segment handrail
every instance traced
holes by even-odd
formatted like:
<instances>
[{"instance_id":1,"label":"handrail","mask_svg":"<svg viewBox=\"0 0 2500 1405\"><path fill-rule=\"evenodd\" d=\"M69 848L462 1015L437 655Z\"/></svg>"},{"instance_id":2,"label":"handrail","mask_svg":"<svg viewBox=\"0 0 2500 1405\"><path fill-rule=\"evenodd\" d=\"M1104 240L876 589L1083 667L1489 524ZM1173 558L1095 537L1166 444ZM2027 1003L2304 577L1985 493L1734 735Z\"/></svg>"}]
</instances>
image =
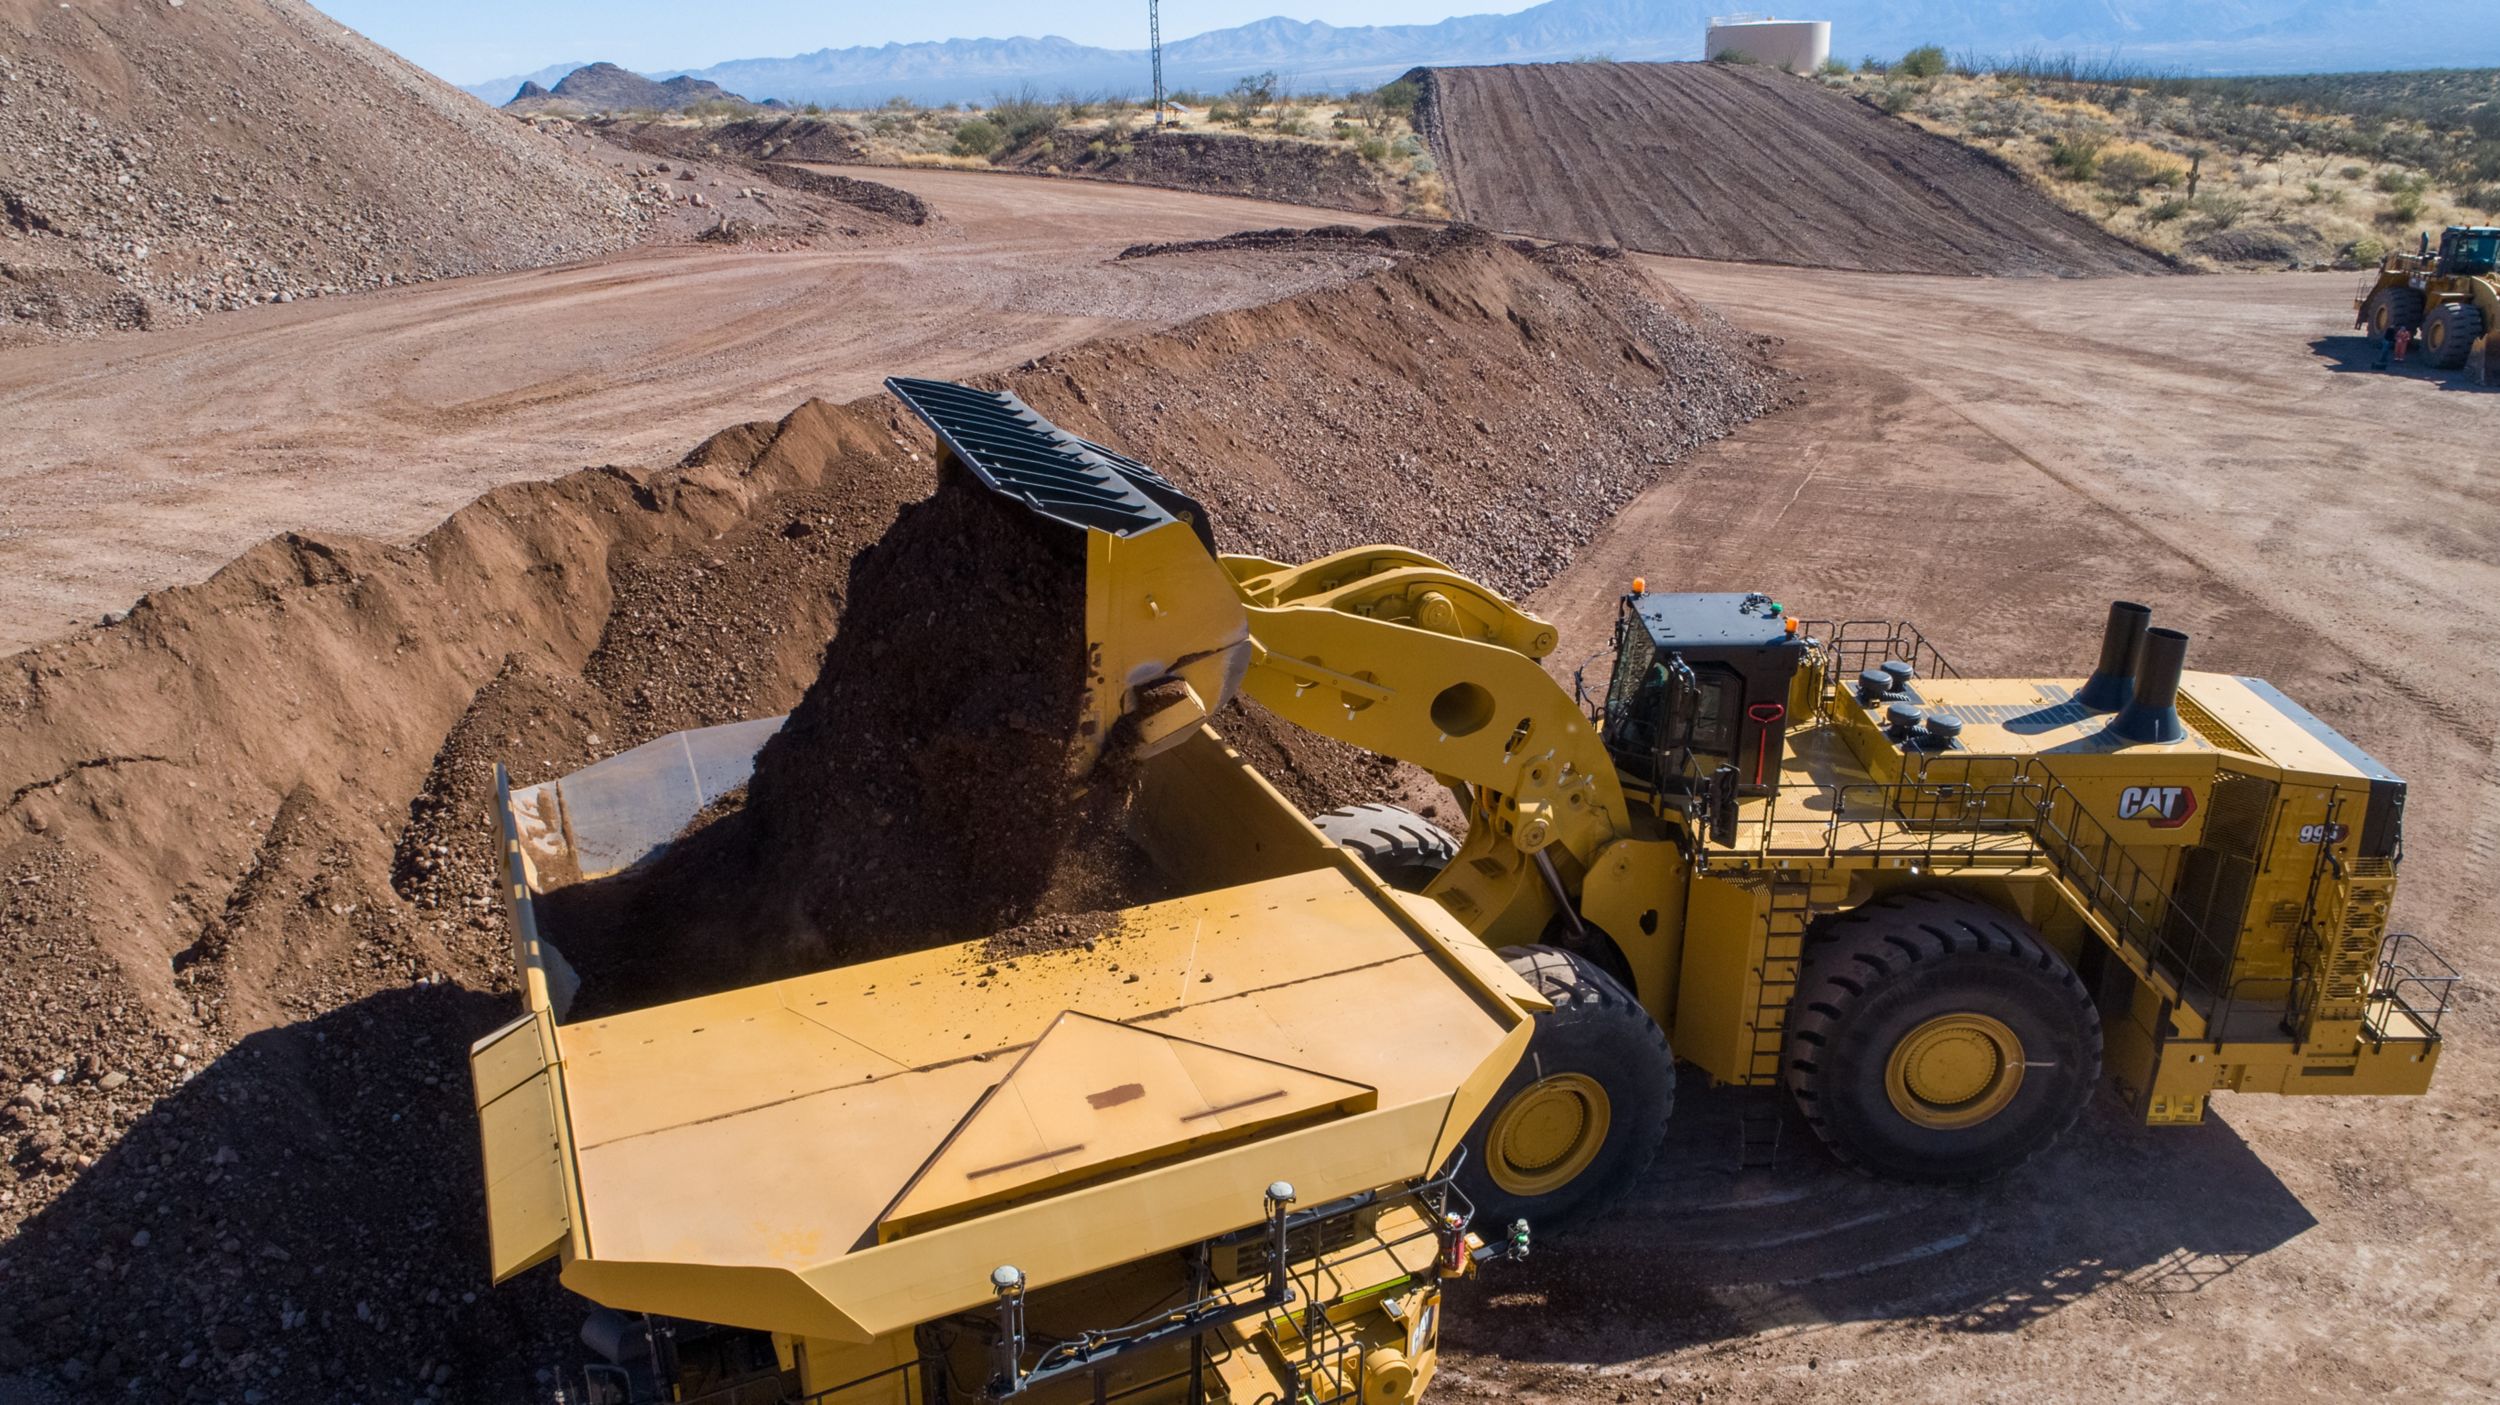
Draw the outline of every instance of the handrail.
<instances>
[{"instance_id":1,"label":"handrail","mask_svg":"<svg viewBox=\"0 0 2500 1405\"><path fill-rule=\"evenodd\" d=\"M2427 1034L2435 1039L2462 973L2419 937L2410 933L2391 934L2382 949L2370 997L2372 1002L2384 1001L2413 1020ZM2406 997L2408 991L2418 992L2424 1000L2419 1006ZM2384 1038L2384 1031L2377 1031L2377 1037Z\"/></svg>"},{"instance_id":2,"label":"handrail","mask_svg":"<svg viewBox=\"0 0 2500 1405\"><path fill-rule=\"evenodd\" d=\"M1917 674L1926 677L1960 677L1959 673L1914 625L1908 621L1856 620L1840 622L1824 621L1800 621L1800 631L1818 642L1830 665L1829 678L1844 681L1887 660L1898 659L1910 663Z\"/></svg>"}]
</instances>

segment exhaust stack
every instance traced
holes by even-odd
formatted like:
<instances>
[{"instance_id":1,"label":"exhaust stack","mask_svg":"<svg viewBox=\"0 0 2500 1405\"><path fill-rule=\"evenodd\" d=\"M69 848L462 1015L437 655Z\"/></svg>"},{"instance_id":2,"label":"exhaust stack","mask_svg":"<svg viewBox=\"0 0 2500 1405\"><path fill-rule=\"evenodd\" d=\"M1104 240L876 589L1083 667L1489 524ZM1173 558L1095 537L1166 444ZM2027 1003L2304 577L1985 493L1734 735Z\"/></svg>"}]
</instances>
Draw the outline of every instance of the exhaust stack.
<instances>
[{"instance_id":1,"label":"exhaust stack","mask_svg":"<svg viewBox=\"0 0 2500 1405\"><path fill-rule=\"evenodd\" d=\"M2157 627L2145 630L2135 669L2136 675L2132 700L2112 719L2106 730L2126 741L2136 743L2165 743L2183 740L2186 730L2175 708L2189 636L2177 630Z\"/></svg>"},{"instance_id":2,"label":"exhaust stack","mask_svg":"<svg viewBox=\"0 0 2500 1405\"><path fill-rule=\"evenodd\" d=\"M2111 604L2098 664L2089 679L2075 695L2075 701L2093 712L2115 712L2125 706L2134 693L2137 654L2150 618L2150 607L2130 601L2116 601Z\"/></svg>"}]
</instances>

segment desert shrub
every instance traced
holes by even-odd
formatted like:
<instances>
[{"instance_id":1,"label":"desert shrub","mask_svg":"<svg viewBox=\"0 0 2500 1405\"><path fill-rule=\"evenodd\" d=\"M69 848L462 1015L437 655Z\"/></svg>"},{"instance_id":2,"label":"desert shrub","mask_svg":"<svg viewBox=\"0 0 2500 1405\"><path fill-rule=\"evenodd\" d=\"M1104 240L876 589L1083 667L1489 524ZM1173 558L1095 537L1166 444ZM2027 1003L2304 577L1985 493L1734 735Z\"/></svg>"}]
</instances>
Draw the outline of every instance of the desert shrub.
<instances>
[{"instance_id":1,"label":"desert shrub","mask_svg":"<svg viewBox=\"0 0 2500 1405\"><path fill-rule=\"evenodd\" d=\"M2197 215L2197 224L2205 231L2217 231L2230 228L2248 211L2249 203L2245 198L2225 193L2208 193L2197 197L2190 203Z\"/></svg>"},{"instance_id":2,"label":"desert shrub","mask_svg":"<svg viewBox=\"0 0 2500 1405\"><path fill-rule=\"evenodd\" d=\"M1419 87L1413 80L1401 78L1374 91L1372 95L1386 114L1401 118L1411 118L1419 98Z\"/></svg>"},{"instance_id":3,"label":"desert shrub","mask_svg":"<svg viewBox=\"0 0 2500 1405\"><path fill-rule=\"evenodd\" d=\"M1907 111L1915 105L1916 95L1911 89L1897 84L1885 84L1874 96L1875 105L1885 113L1897 116Z\"/></svg>"},{"instance_id":4,"label":"desert shrub","mask_svg":"<svg viewBox=\"0 0 2500 1405\"><path fill-rule=\"evenodd\" d=\"M1739 50L1726 49L1708 56L1711 63L1733 66L1752 66L1756 61Z\"/></svg>"},{"instance_id":5,"label":"desert shrub","mask_svg":"<svg viewBox=\"0 0 2500 1405\"><path fill-rule=\"evenodd\" d=\"M2357 265L2376 265L2384 259L2387 252L2387 244L2374 236L2364 236L2355 240L2339 252L2344 261Z\"/></svg>"},{"instance_id":6,"label":"desert shrub","mask_svg":"<svg viewBox=\"0 0 2500 1405\"><path fill-rule=\"evenodd\" d=\"M1823 76L1834 77L1846 75L1850 71L1848 65L1839 59L1826 59L1819 71Z\"/></svg>"},{"instance_id":7,"label":"desert shrub","mask_svg":"<svg viewBox=\"0 0 2500 1405\"><path fill-rule=\"evenodd\" d=\"M906 95L895 95L887 99L882 105L883 109L890 112L918 112L918 105Z\"/></svg>"},{"instance_id":8,"label":"desert shrub","mask_svg":"<svg viewBox=\"0 0 2500 1405\"><path fill-rule=\"evenodd\" d=\"M2402 227L2418 223L2422 218L2425 202L2422 190L2406 187L2397 191L2390 196L2388 203L2377 215L2377 223L2391 227Z\"/></svg>"},{"instance_id":9,"label":"desert shrub","mask_svg":"<svg viewBox=\"0 0 2500 1405\"><path fill-rule=\"evenodd\" d=\"M1312 127L1306 116L1299 112L1287 112L1279 115L1275 125L1278 132L1285 135L1303 137L1311 135Z\"/></svg>"},{"instance_id":10,"label":"desert shrub","mask_svg":"<svg viewBox=\"0 0 2500 1405\"><path fill-rule=\"evenodd\" d=\"M2156 223L2167 223L2178 219L2187 213L2191 205L2190 199L2174 195L2157 203L2146 211L2145 218Z\"/></svg>"},{"instance_id":11,"label":"desert shrub","mask_svg":"<svg viewBox=\"0 0 2500 1405\"><path fill-rule=\"evenodd\" d=\"M2347 164L2341 168L2339 173L2343 179L2356 181L2361 179L2367 172L2365 167L2355 164Z\"/></svg>"},{"instance_id":12,"label":"desert shrub","mask_svg":"<svg viewBox=\"0 0 2500 1405\"><path fill-rule=\"evenodd\" d=\"M988 110L988 119L997 129L1003 149L1015 150L1056 131L1067 121L1068 113L1064 104L1043 100L1031 85L1025 85L1016 94L995 96Z\"/></svg>"},{"instance_id":13,"label":"desert shrub","mask_svg":"<svg viewBox=\"0 0 2500 1405\"><path fill-rule=\"evenodd\" d=\"M1359 128L1344 120L1338 120L1332 126L1330 134L1333 140L1342 141L1349 141L1357 139L1361 133Z\"/></svg>"},{"instance_id":14,"label":"desert shrub","mask_svg":"<svg viewBox=\"0 0 2500 1405\"><path fill-rule=\"evenodd\" d=\"M802 115L814 117L824 115L825 110L819 104L809 103L801 108Z\"/></svg>"},{"instance_id":15,"label":"desert shrub","mask_svg":"<svg viewBox=\"0 0 2500 1405\"><path fill-rule=\"evenodd\" d=\"M1871 54L1861 59L1858 71L1865 74L1880 75L1889 71L1889 64Z\"/></svg>"},{"instance_id":16,"label":"desert shrub","mask_svg":"<svg viewBox=\"0 0 2500 1405\"><path fill-rule=\"evenodd\" d=\"M1206 106L1206 114L1209 121L1219 123L1247 126L1249 118L1242 111L1229 102L1220 100Z\"/></svg>"},{"instance_id":17,"label":"desert shrub","mask_svg":"<svg viewBox=\"0 0 2500 1405\"><path fill-rule=\"evenodd\" d=\"M1377 164L1385 162L1389 158L1390 148L1386 140L1377 136L1363 138L1358 150L1360 155L1365 161Z\"/></svg>"},{"instance_id":18,"label":"desert shrub","mask_svg":"<svg viewBox=\"0 0 2500 1405\"><path fill-rule=\"evenodd\" d=\"M1409 133L1398 138L1390 146L1391 155L1403 158L1421 155L1425 147L1422 141L1417 135Z\"/></svg>"},{"instance_id":19,"label":"desert shrub","mask_svg":"<svg viewBox=\"0 0 2500 1405\"><path fill-rule=\"evenodd\" d=\"M2395 194L2407 192L2420 192L2427 183L2425 178L2419 174L2396 170L2378 172L2372 183L2380 193Z\"/></svg>"},{"instance_id":20,"label":"desert shrub","mask_svg":"<svg viewBox=\"0 0 2500 1405\"><path fill-rule=\"evenodd\" d=\"M1911 49L1895 66L1898 72L1911 78L1930 79L1943 76L1948 68L1947 56L1940 46L1930 44Z\"/></svg>"},{"instance_id":21,"label":"desert shrub","mask_svg":"<svg viewBox=\"0 0 2500 1405\"><path fill-rule=\"evenodd\" d=\"M1429 154L1416 156L1409 167L1411 175L1429 175L1437 172L1437 162Z\"/></svg>"},{"instance_id":22,"label":"desert shrub","mask_svg":"<svg viewBox=\"0 0 2500 1405\"><path fill-rule=\"evenodd\" d=\"M2476 188L2465 192L2460 199L2466 206L2485 215L2500 215L2500 185L2490 185Z\"/></svg>"},{"instance_id":23,"label":"desert shrub","mask_svg":"<svg viewBox=\"0 0 2500 1405\"><path fill-rule=\"evenodd\" d=\"M2050 144L2049 159L2052 170L2063 179L2074 181L2092 180L2097 172L2104 140L2096 136L2078 133L2054 139Z\"/></svg>"},{"instance_id":24,"label":"desert shrub","mask_svg":"<svg viewBox=\"0 0 2500 1405\"><path fill-rule=\"evenodd\" d=\"M986 157L996 152L1002 143L1002 133L996 124L984 118L971 118L955 127L953 148L956 154Z\"/></svg>"},{"instance_id":25,"label":"desert shrub","mask_svg":"<svg viewBox=\"0 0 2500 1405\"><path fill-rule=\"evenodd\" d=\"M2178 186L2185 180L2185 170L2143 151L2122 150L2100 157L2098 164L2098 179L2103 186L2122 195L2134 195L2153 187L2168 188Z\"/></svg>"},{"instance_id":26,"label":"desert shrub","mask_svg":"<svg viewBox=\"0 0 2500 1405\"><path fill-rule=\"evenodd\" d=\"M1240 77L1227 92L1226 96L1230 103L1243 114L1242 120L1245 125L1256 118L1275 102L1282 80L1274 69Z\"/></svg>"}]
</instances>

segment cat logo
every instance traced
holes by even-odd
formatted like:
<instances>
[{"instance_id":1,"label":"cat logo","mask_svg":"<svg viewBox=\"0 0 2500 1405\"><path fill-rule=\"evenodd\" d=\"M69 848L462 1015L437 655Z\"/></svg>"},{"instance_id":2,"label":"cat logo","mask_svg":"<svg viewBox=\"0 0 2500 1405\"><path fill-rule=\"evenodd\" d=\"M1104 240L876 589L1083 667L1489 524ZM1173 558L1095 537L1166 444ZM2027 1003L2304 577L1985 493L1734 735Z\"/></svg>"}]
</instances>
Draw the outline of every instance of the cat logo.
<instances>
[{"instance_id":1,"label":"cat logo","mask_svg":"<svg viewBox=\"0 0 2500 1405\"><path fill-rule=\"evenodd\" d=\"M2118 807L2119 818L2144 820L2151 828L2174 828L2183 826L2196 811L2197 804L2194 792L2186 786L2130 786L2121 791Z\"/></svg>"}]
</instances>

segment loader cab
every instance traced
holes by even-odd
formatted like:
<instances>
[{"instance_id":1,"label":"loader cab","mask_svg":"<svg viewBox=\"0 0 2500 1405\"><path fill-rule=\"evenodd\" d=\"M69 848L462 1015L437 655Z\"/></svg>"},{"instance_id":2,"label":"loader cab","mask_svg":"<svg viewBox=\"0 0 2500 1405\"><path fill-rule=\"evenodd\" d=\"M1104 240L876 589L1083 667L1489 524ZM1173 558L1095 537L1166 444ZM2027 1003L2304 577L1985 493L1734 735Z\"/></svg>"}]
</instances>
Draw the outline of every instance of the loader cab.
<instances>
[{"instance_id":1,"label":"loader cab","mask_svg":"<svg viewBox=\"0 0 2500 1405\"><path fill-rule=\"evenodd\" d=\"M2443 232L2434 271L2440 276L2481 276L2490 274L2500 267L2500 227L2450 227Z\"/></svg>"},{"instance_id":2,"label":"loader cab","mask_svg":"<svg viewBox=\"0 0 2500 1405\"><path fill-rule=\"evenodd\" d=\"M1715 782L1747 795L1766 795L1776 788L1787 728L1790 687L1808 642L1779 603L1760 593L1675 594L1636 592L1623 597L1619 607L1615 661L1602 719L1602 736L1619 772L1666 795L1693 796Z\"/></svg>"}]
</instances>

